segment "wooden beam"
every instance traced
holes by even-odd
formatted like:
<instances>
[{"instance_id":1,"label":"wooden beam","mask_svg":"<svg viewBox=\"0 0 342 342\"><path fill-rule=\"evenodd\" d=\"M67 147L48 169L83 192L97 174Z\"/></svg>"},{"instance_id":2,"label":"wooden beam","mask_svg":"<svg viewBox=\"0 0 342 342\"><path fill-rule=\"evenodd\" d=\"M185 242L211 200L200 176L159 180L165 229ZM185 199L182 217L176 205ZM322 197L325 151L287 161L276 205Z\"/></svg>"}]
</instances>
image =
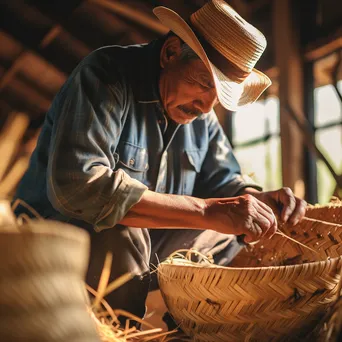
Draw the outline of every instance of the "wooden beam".
<instances>
[{"instance_id":1,"label":"wooden beam","mask_svg":"<svg viewBox=\"0 0 342 342\"><path fill-rule=\"evenodd\" d=\"M21 52L7 70L0 66L0 74L4 75L0 79L0 93L5 92L5 97L9 96L9 101L11 104L12 108L23 110L28 112L34 115L34 113L44 112L49 108L52 98L60 88L65 81L67 76L61 72L49 63L31 51L27 50L8 35L5 35L5 41L11 42L13 46L21 46ZM21 74L21 80L15 78L17 74ZM4 34L0 35L2 39Z\"/></svg>"},{"instance_id":2,"label":"wooden beam","mask_svg":"<svg viewBox=\"0 0 342 342\"><path fill-rule=\"evenodd\" d=\"M124 45L142 43L152 40L156 38L156 33L133 23L128 22L126 19L110 11L91 2L86 1L74 11L73 16L74 20L64 23L65 27L74 35L94 48L114 44ZM85 31L84 27L88 28Z\"/></svg>"},{"instance_id":3,"label":"wooden beam","mask_svg":"<svg viewBox=\"0 0 342 342\"><path fill-rule=\"evenodd\" d=\"M31 51L27 51L24 58L23 58L21 67L18 71L22 80L27 82L32 86L38 89L42 94L46 94L47 97L53 97L58 91L67 79L67 74L65 74L35 53Z\"/></svg>"},{"instance_id":4,"label":"wooden beam","mask_svg":"<svg viewBox=\"0 0 342 342\"><path fill-rule=\"evenodd\" d=\"M300 132L297 126L290 118L288 112L283 108L292 107L296 113L304 113L303 94L303 72L298 33L296 31L297 24L296 24L291 0L278 0L273 2L273 27L276 65L279 71L279 90L281 135L282 157L282 169L283 185L291 188L298 196L303 196L302 189L302 185L304 182L304 157L303 140Z\"/></svg>"},{"instance_id":5,"label":"wooden beam","mask_svg":"<svg viewBox=\"0 0 342 342\"><path fill-rule=\"evenodd\" d=\"M40 92L32 88L20 80L14 79L4 92L4 93L8 100L11 104L16 110L23 109L27 108L29 113L46 113L49 108L51 104L52 99L44 97Z\"/></svg>"},{"instance_id":6,"label":"wooden beam","mask_svg":"<svg viewBox=\"0 0 342 342\"><path fill-rule=\"evenodd\" d=\"M40 43L40 48L46 48L52 41L56 39L58 35L62 32L63 28L59 25L56 25L51 28L51 29L44 37Z\"/></svg>"},{"instance_id":7,"label":"wooden beam","mask_svg":"<svg viewBox=\"0 0 342 342\"><path fill-rule=\"evenodd\" d=\"M151 16L146 14L127 5L116 1L102 0L87 0L109 10L126 18L133 21L154 31L162 35L167 33L169 30L156 19Z\"/></svg>"},{"instance_id":8,"label":"wooden beam","mask_svg":"<svg viewBox=\"0 0 342 342\"><path fill-rule=\"evenodd\" d=\"M55 65L64 71L71 72L81 59L92 50L81 41L68 32L60 23L53 20L45 15L36 8L26 3L22 0L16 0L5 5L2 13L6 20L0 21L0 25L4 31L8 32L27 47L35 51L49 60ZM57 25L61 25L60 29Z\"/></svg>"},{"instance_id":9,"label":"wooden beam","mask_svg":"<svg viewBox=\"0 0 342 342\"><path fill-rule=\"evenodd\" d=\"M11 81L15 76L15 75L22 65L22 61L24 60L25 56L25 52L22 52L12 64L10 68L4 73L0 80L0 93L6 86L6 85L10 83Z\"/></svg>"},{"instance_id":10,"label":"wooden beam","mask_svg":"<svg viewBox=\"0 0 342 342\"><path fill-rule=\"evenodd\" d=\"M7 102L16 110L26 110L30 113L42 113L47 111L50 106L51 102L51 98L48 98L42 95L42 93L23 81L18 79L19 78L12 77L10 82L2 89L2 96L6 98L6 102ZM6 70L0 66L0 74L5 74Z\"/></svg>"},{"instance_id":11,"label":"wooden beam","mask_svg":"<svg viewBox=\"0 0 342 342\"><path fill-rule=\"evenodd\" d=\"M342 49L342 36L341 36L334 39L329 42L321 42L321 44L315 47L308 47L304 53L305 59L308 61L314 61L320 59L329 55L341 49ZM341 33L342 35L342 31L341 29Z\"/></svg>"}]
</instances>

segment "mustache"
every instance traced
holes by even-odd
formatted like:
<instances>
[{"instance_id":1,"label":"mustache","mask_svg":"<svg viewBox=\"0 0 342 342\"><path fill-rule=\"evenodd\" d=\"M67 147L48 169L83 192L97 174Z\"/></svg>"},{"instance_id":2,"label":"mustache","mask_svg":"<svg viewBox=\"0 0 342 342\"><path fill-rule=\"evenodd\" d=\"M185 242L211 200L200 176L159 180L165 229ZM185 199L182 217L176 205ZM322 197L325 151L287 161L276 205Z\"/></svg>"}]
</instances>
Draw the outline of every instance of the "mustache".
<instances>
[{"instance_id":1,"label":"mustache","mask_svg":"<svg viewBox=\"0 0 342 342\"><path fill-rule=\"evenodd\" d=\"M178 108L187 114L192 115L199 116L203 114L200 110L192 108L189 108L185 106L181 105L179 105Z\"/></svg>"}]
</instances>

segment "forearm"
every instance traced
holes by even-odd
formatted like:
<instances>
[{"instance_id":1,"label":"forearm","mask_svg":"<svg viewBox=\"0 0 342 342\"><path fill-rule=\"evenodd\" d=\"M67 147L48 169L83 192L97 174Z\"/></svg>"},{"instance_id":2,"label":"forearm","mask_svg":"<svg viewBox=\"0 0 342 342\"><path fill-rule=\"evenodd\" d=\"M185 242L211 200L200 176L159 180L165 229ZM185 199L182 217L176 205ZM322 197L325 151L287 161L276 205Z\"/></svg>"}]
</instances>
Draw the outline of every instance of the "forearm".
<instances>
[{"instance_id":1,"label":"forearm","mask_svg":"<svg viewBox=\"0 0 342 342\"><path fill-rule=\"evenodd\" d=\"M211 229L224 234L246 235L246 242L257 240L264 236L271 237L275 232L277 228L277 223L271 209L251 195L247 195L229 198L223 198L201 199L194 197L174 195L161 194L146 190L142 196L140 201L131 208L126 215L119 223L135 227L164 228Z\"/></svg>"},{"instance_id":2,"label":"forearm","mask_svg":"<svg viewBox=\"0 0 342 342\"><path fill-rule=\"evenodd\" d=\"M250 187L245 187L247 188L244 188L237 193L236 196L239 196L247 194L253 195L261 193L260 192L260 191L254 188Z\"/></svg>"},{"instance_id":3,"label":"forearm","mask_svg":"<svg viewBox=\"0 0 342 342\"><path fill-rule=\"evenodd\" d=\"M132 207L123 219L118 223L135 227L162 228L179 228L206 229L204 221L204 217L206 208L206 201L202 199L193 197L177 195L161 194L147 190L144 193L140 201Z\"/></svg>"}]
</instances>

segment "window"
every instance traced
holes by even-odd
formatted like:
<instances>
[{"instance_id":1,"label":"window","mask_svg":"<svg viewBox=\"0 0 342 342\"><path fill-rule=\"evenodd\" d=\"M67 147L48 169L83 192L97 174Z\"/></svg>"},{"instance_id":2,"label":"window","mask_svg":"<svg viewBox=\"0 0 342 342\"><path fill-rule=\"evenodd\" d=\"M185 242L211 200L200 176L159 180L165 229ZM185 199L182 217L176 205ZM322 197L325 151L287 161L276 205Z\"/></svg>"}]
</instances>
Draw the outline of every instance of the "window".
<instances>
[{"instance_id":1,"label":"window","mask_svg":"<svg viewBox=\"0 0 342 342\"><path fill-rule=\"evenodd\" d=\"M235 154L242 168L242 172L249 175L266 190L272 190L282 186L281 167L281 146L279 132L279 103L278 98L273 95L264 100L261 100L249 106L238 112L234 113L232 118L233 130L232 142L234 147Z\"/></svg>"},{"instance_id":2,"label":"window","mask_svg":"<svg viewBox=\"0 0 342 342\"><path fill-rule=\"evenodd\" d=\"M330 162L336 173L341 174L342 170L342 112L341 108L342 104L337 96L334 87L330 84L315 88L314 94L315 108L315 120L316 136L315 134L316 143L318 147ZM327 203L333 194L336 186L336 183L329 171L323 162L317 161L318 196L319 203ZM341 93L342 91L342 81L338 81L338 87Z\"/></svg>"}]
</instances>

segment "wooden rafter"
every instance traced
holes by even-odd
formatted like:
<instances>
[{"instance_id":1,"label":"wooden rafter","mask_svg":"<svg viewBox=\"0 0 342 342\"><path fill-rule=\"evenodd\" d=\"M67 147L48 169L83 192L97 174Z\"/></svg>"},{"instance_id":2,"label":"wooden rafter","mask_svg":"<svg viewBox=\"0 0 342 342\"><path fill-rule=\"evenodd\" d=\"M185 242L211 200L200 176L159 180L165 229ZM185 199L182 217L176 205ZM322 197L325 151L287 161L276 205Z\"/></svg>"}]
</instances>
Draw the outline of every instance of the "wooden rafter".
<instances>
[{"instance_id":1,"label":"wooden rafter","mask_svg":"<svg viewBox=\"0 0 342 342\"><path fill-rule=\"evenodd\" d=\"M305 53L304 55L306 60L310 61L314 61L324 57L340 49L342 49L342 36L334 39L327 43L322 43L322 45L319 45L315 47L311 47L307 48ZM342 35L342 28L341 30L341 35Z\"/></svg>"},{"instance_id":2,"label":"wooden rafter","mask_svg":"<svg viewBox=\"0 0 342 342\"><path fill-rule=\"evenodd\" d=\"M127 5L121 2L106 0L87 0L111 11L137 23L154 31L160 34L166 34L169 30L164 26L156 19L151 16L146 14Z\"/></svg>"},{"instance_id":3,"label":"wooden rafter","mask_svg":"<svg viewBox=\"0 0 342 342\"><path fill-rule=\"evenodd\" d=\"M0 93L6 86L6 85L10 83L13 78L14 78L16 73L20 68L25 57L25 52L23 51L12 64L10 68L6 71L0 80Z\"/></svg>"},{"instance_id":4,"label":"wooden rafter","mask_svg":"<svg viewBox=\"0 0 342 342\"><path fill-rule=\"evenodd\" d=\"M51 29L44 37L40 43L40 48L45 48L61 33L63 29L61 25L56 25L51 28Z\"/></svg>"}]
</instances>

